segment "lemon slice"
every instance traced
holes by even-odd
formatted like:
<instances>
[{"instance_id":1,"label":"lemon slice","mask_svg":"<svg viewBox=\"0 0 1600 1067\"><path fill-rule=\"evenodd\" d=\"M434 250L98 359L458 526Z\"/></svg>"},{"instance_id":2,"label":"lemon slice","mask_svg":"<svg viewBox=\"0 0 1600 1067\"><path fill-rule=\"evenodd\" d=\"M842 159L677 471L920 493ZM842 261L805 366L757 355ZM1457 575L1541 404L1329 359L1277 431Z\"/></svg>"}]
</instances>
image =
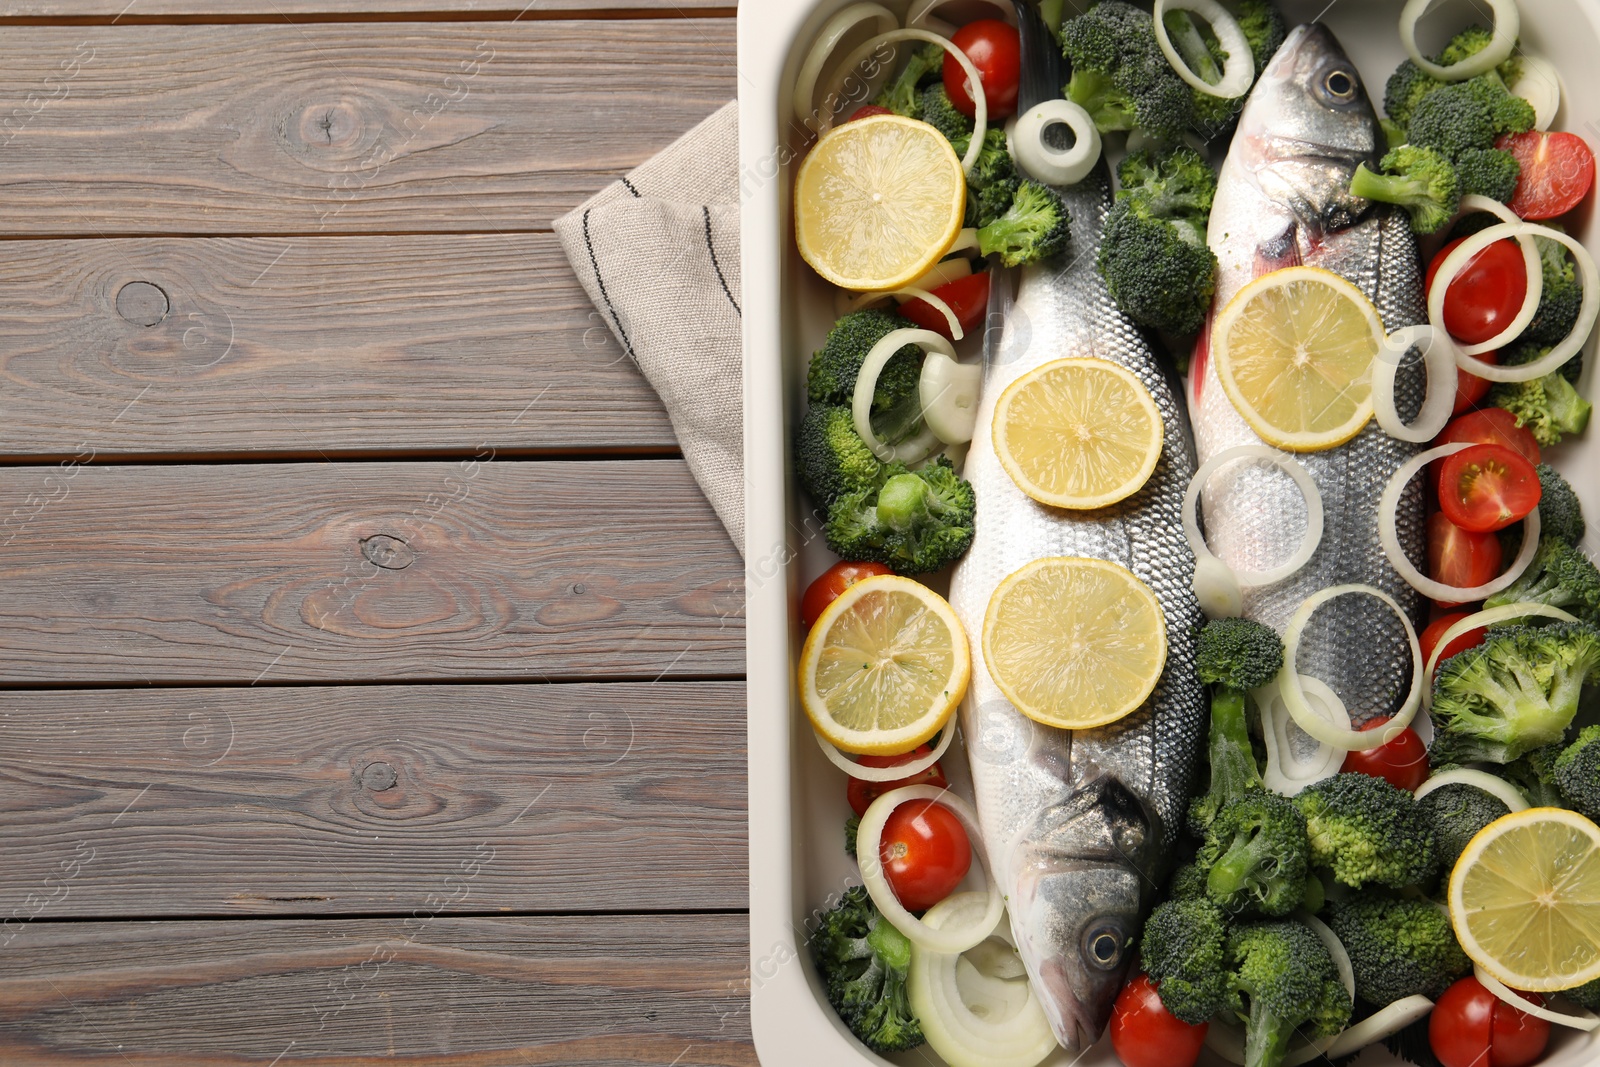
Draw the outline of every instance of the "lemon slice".
<instances>
[{"instance_id":1,"label":"lemon slice","mask_svg":"<svg viewBox=\"0 0 1600 1067\"><path fill-rule=\"evenodd\" d=\"M1147 388L1128 370L1101 359L1069 358L1049 362L1015 380L999 397L993 422L994 446L1001 463L1021 490L1034 499L1052 506L1075 509L1100 508L1124 499L1143 486L1157 465L1163 442L1164 423Z\"/></svg>"},{"instance_id":2,"label":"lemon slice","mask_svg":"<svg viewBox=\"0 0 1600 1067\"><path fill-rule=\"evenodd\" d=\"M1302 266L1272 272L1247 284L1224 309L1213 326L1212 349L1222 387L1238 411L1265 442L1290 451L1309 452L1333 448L1356 436L1373 416L1372 365L1386 334L1376 308L1355 285L1330 271Z\"/></svg>"},{"instance_id":3,"label":"lemon slice","mask_svg":"<svg viewBox=\"0 0 1600 1067\"><path fill-rule=\"evenodd\" d=\"M796 240L802 256L825 280L854 291L886 290L908 285L939 261L959 235L966 210L966 186L961 164L948 140L930 125L892 114L851 121L823 135L799 167L795 191Z\"/></svg>"},{"instance_id":4,"label":"lemon slice","mask_svg":"<svg viewBox=\"0 0 1600 1067\"><path fill-rule=\"evenodd\" d=\"M1126 568L1104 560L1072 557L1052 557L1030 563L1002 581L990 599L984 622L983 652L990 675L1015 707L1037 722L1065 728L1085 728L1114 722L1138 708L1154 689L1164 666L1168 647L1162 607L1150 588Z\"/></svg>"},{"instance_id":5,"label":"lemon slice","mask_svg":"<svg viewBox=\"0 0 1600 1067\"><path fill-rule=\"evenodd\" d=\"M1600 977L1600 828L1583 816L1565 809L1544 807L1513 813L1490 823L1471 840L1454 867L1449 883L1448 904L1454 930L1465 952L1488 973L1514 989L1538 993L1572 988Z\"/></svg>"},{"instance_id":6,"label":"lemon slice","mask_svg":"<svg viewBox=\"0 0 1600 1067\"><path fill-rule=\"evenodd\" d=\"M970 654L966 634L948 602L927 587L904 577L884 575L857 581L824 610L808 636L800 656L799 685L802 703L817 732L841 750L858 754L890 755L906 752L934 736L944 726L964 695L970 678Z\"/></svg>"}]
</instances>

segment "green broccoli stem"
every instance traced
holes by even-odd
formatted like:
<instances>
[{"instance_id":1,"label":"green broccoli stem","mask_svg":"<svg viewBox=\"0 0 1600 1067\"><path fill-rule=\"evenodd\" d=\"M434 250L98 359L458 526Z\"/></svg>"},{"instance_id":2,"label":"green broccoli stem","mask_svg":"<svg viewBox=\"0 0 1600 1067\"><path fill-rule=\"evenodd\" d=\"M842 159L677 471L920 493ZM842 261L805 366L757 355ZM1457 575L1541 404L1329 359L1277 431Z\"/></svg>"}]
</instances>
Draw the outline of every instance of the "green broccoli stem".
<instances>
[{"instance_id":1,"label":"green broccoli stem","mask_svg":"<svg viewBox=\"0 0 1600 1067\"><path fill-rule=\"evenodd\" d=\"M903 973L909 966L911 945L907 937L885 919L880 918L868 933L866 941L890 971Z\"/></svg>"},{"instance_id":2,"label":"green broccoli stem","mask_svg":"<svg viewBox=\"0 0 1600 1067\"><path fill-rule=\"evenodd\" d=\"M1289 1041L1295 1031L1295 1027L1286 1023L1264 1007L1263 998L1252 997L1246 1037L1246 1067L1277 1067L1285 1057Z\"/></svg>"},{"instance_id":3,"label":"green broccoli stem","mask_svg":"<svg viewBox=\"0 0 1600 1067\"><path fill-rule=\"evenodd\" d=\"M1426 183L1416 178L1381 174L1371 171L1363 163L1358 165L1351 182L1350 192L1353 196L1378 202L1409 206L1427 198L1428 191Z\"/></svg>"},{"instance_id":4,"label":"green broccoli stem","mask_svg":"<svg viewBox=\"0 0 1600 1067\"><path fill-rule=\"evenodd\" d=\"M1213 688L1211 707L1211 724L1208 745L1213 793L1220 791L1232 799L1260 782L1259 772L1255 764L1248 730L1244 691L1218 685Z\"/></svg>"},{"instance_id":5,"label":"green broccoli stem","mask_svg":"<svg viewBox=\"0 0 1600 1067\"><path fill-rule=\"evenodd\" d=\"M1215 901L1237 901L1241 895L1247 893L1256 900L1265 899L1269 888L1268 884L1277 865L1276 853L1266 834L1258 832L1237 835L1227 851L1212 868L1207 877L1207 891Z\"/></svg>"},{"instance_id":6,"label":"green broccoli stem","mask_svg":"<svg viewBox=\"0 0 1600 1067\"><path fill-rule=\"evenodd\" d=\"M879 521L892 529L903 532L928 522L937 503L926 482L915 474L900 474L887 480L879 493L877 507Z\"/></svg>"},{"instance_id":7,"label":"green broccoli stem","mask_svg":"<svg viewBox=\"0 0 1600 1067\"><path fill-rule=\"evenodd\" d=\"M1136 118L1132 100L1113 85L1109 76L1095 71L1075 70L1066 88L1066 95L1073 102L1085 108L1101 132L1133 130Z\"/></svg>"}]
</instances>

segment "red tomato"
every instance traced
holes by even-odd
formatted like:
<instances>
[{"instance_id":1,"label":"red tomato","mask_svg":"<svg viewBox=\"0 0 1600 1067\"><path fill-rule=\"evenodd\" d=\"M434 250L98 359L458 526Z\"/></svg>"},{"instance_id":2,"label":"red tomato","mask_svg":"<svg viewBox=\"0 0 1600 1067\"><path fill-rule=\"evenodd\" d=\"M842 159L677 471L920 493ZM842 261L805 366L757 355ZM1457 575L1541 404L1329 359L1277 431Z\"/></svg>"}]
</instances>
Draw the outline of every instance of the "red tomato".
<instances>
[{"instance_id":1,"label":"red tomato","mask_svg":"<svg viewBox=\"0 0 1600 1067\"><path fill-rule=\"evenodd\" d=\"M1458 368L1458 379L1456 396L1452 411L1452 416L1460 415L1474 408L1484 400L1493 384L1487 379L1469 373ZM1489 351L1470 358L1472 358L1490 365L1498 365L1498 351Z\"/></svg>"},{"instance_id":2,"label":"red tomato","mask_svg":"<svg viewBox=\"0 0 1600 1067\"><path fill-rule=\"evenodd\" d=\"M801 607L801 618L807 627L813 626L824 610L850 586L866 578L894 573L891 568L878 563L841 561L835 564L809 585L803 596Z\"/></svg>"},{"instance_id":3,"label":"red tomato","mask_svg":"<svg viewBox=\"0 0 1600 1067\"><path fill-rule=\"evenodd\" d=\"M969 58L978 71L985 95L988 121L992 124L1015 113L1019 88L1021 60L1020 37L1016 27L997 19L982 19L967 24L957 31L951 39L953 44ZM967 87L968 77L955 57L947 53L942 69L944 85L953 105L968 117L975 117L976 105Z\"/></svg>"},{"instance_id":4,"label":"red tomato","mask_svg":"<svg viewBox=\"0 0 1600 1067\"><path fill-rule=\"evenodd\" d=\"M1454 418L1433 442L1435 446L1459 442L1479 444L1496 444L1517 452L1535 466L1541 462L1540 447L1530 431L1517 425L1515 416L1498 407L1489 407ZM1436 491L1442 471L1443 461L1436 461L1430 466Z\"/></svg>"},{"instance_id":5,"label":"red tomato","mask_svg":"<svg viewBox=\"0 0 1600 1067\"><path fill-rule=\"evenodd\" d=\"M896 113L890 109L876 105L863 105L851 114L845 121L850 122L877 115L891 115Z\"/></svg>"},{"instance_id":6,"label":"red tomato","mask_svg":"<svg viewBox=\"0 0 1600 1067\"><path fill-rule=\"evenodd\" d=\"M1210 1024L1190 1025L1173 1016L1161 1002L1156 986L1146 974L1138 974L1124 986L1115 1003L1109 1026L1112 1045L1117 1057L1125 1067L1193 1067L1197 1060Z\"/></svg>"},{"instance_id":7,"label":"red tomato","mask_svg":"<svg viewBox=\"0 0 1600 1067\"><path fill-rule=\"evenodd\" d=\"M1422 656L1425 663L1431 658L1436 647L1446 631L1458 622L1468 617L1467 612L1455 612L1442 615L1427 626L1419 638ZM1466 631L1454 639L1444 648L1439 657L1440 664L1458 653L1482 643L1486 636L1486 630L1481 627Z\"/></svg>"},{"instance_id":8,"label":"red tomato","mask_svg":"<svg viewBox=\"0 0 1600 1067\"><path fill-rule=\"evenodd\" d=\"M960 820L947 808L935 802L913 800L901 804L890 813L881 837L880 854L885 876L900 903L910 911L926 910L949 896L969 870L972 858L969 838Z\"/></svg>"},{"instance_id":9,"label":"red tomato","mask_svg":"<svg viewBox=\"0 0 1600 1067\"><path fill-rule=\"evenodd\" d=\"M1441 468L1439 498L1440 511L1456 526L1471 533L1496 532L1522 519L1538 505L1542 490L1535 468L1516 452L1495 444L1479 444L1446 457Z\"/></svg>"},{"instance_id":10,"label":"red tomato","mask_svg":"<svg viewBox=\"0 0 1600 1067\"><path fill-rule=\"evenodd\" d=\"M1520 246L1508 238L1490 245L1476 254L1458 271L1446 292L1443 308L1444 324L1450 335L1463 344L1477 344L1490 340L1511 324L1520 311L1527 295L1527 269ZM1463 242L1464 238L1447 243L1429 264L1425 289L1431 294L1436 276L1446 256Z\"/></svg>"},{"instance_id":11,"label":"red tomato","mask_svg":"<svg viewBox=\"0 0 1600 1067\"><path fill-rule=\"evenodd\" d=\"M1504 136L1497 141L1497 147L1511 152L1523 167L1509 208L1523 219L1536 220L1553 218L1569 211L1584 199L1593 183L1595 174L1595 156L1582 138L1572 133L1531 131L1521 134Z\"/></svg>"},{"instance_id":12,"label":"red tomato","mask_svg":"<svg viewBox=\"0 0 1600 1067\"><path fill-rule=\"evenodd\" d=\"M1398 737L1374 749L1348 752L1341 768L1342 772L1362 773L1385 780L1398 788L1413 792L1428 778L1429 762L1426 746L1412 729L1406 728ZM1374 729L1388 722L1391 716L1385 716L1371 720L1359 728L1364 731Z\"/></svg>"},{"instance_id":13,"label":"red tomato","mask_svg":"<svg viewBox=\"0 0 1600 1067\"><path fill-rule=\"evenodd\" d=\"M919 785L931 785L941 789L947 787L948 783L940 764L936 761L931 767L914 776L887 782L870 782L855 778L850 779L847 790L847 795L851 808L857 816L864 816L869 805L882 794L904 786ZM930 746L923 745L906 754L894 756L862 756L857 760L862 766L878 768L892 767L912 762L931 754Z\"/></svg>"},{"instance_id":14,"label":"red tomato","mask_svg":"<svg viewBox=\"0 0 1600 1067\"><path fill-rule=\"evenodd\" d=\"M954 280L933 290L932 294L948 304L966 334L970 334L983 324L987 313L990 284L990 276L987 270ZM923 300L913 299L899 306L898 314L924 328L953 339L949 324L944 314Z\"/></svg>"},{"instance_id":15,"label":"red tomato","mask_svg":"<svg viewBox=\"0 0 1600 1067\"><path fill-rule=\"evenodd\" d=\"M1498 537L1491 533L1472 533L1459 529L1442 513L1435 513L1428 520L1427 532L1428 572L1433 579L1448 585L1469 588L1486 583L1499 575L1502 561L1502 548ZM1454 607L1455 603L1444 604L1440 606Z\"/></svg>"},{"instance_id":16,"label":"red tomato","mask_svg":"<svg viewBox=\"0 0 1600 1067\"><path fill-rule=\"evenodd\" d=\"M1472 977L1465 977L1453 984L1438 1000L1429 1019L1429 1038L1434 1054L1445 1067L1527 1067L1541 1057L1548 1041L1550 1024L1518 1010L1497 998ZM1542 999L1529 994L1519 993L1524 999L1542 1006Z\"/></svg>"}]
</instances>

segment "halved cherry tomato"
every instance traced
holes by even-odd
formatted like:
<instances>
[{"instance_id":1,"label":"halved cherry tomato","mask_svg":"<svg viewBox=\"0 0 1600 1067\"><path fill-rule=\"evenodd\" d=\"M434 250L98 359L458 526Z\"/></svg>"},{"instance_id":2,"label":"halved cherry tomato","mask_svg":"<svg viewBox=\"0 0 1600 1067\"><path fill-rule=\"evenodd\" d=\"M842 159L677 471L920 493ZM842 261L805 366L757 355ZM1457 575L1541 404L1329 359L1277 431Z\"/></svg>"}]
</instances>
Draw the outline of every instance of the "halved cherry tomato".
<instances>
[{"instance_id":1,"label":"halved cherry tomato","mask_svg":"<svg viewBox=\"0 0 1600 1067\"><path fill-rule=\"evenodd\" d=\"M807 627L813 626L824 610L850 586L866 578L894 573L891 568L878 563L841 561L832 566L808 586L801 603L801 619Z\"/></svg>"},{"instance_id":2,"label":"halved cherry tomato","mask_svg":"<svg viewBox=\"0 0 1600 1067\"><path fill-rule=\"evenodd\" d=\"M1528 1067L1542 1056L1548 1042L1550 1023L1520 1011L1496 997L1471 976L1458 980L1437 1001L1429 1019L1430 1046L1443 1067ZM1545 1001L1536 995L1518 992L1518 996L1541 1007Z\"/></svg>"},{"instance_id":3,"label":"halved cherry tomato","mask_svg":"<svg viewBox=\"0 0 1600 1067\"><path fill-rule=\"evenodd\" d=\"M1141 973L1126 983L1115 1002L1109 1026L1111 1041L1116 1056L1125 1067L1192 1067L1197 1061L1210 1024L1191 1025L1173 1016L1161 1002L1157 987L1146 974Z\"/></svg>"},{"instance_id":4,"label":"halved cherry tomato","mask_svg":"<svg viewBox=\"0 0 1600 1067\"><path fill-rule=\"evenodd\" d=\"M1455 526L1441 511L1429 517L1427 529L1427 548L1430 578L1451 586L1470 588L1489 582L1501 573L1502 549L1499 538L1491 533L1470 533ZM1445 607L1456 607L1460 602L1436 602Z\"/></svg>"},{"instance_id":5,"label":"halved cherry tomato","mask_svg":"<svg viewBox=\"0 0 1600 1067\"><path fill-rule=\"evenodd\" d=\"M1521 134L1503 136L1495 143L1498 148L1511 152L1521 165L1521 172L1509 208L1521 218L1531 220L1549 219L1565 214L1581 202L1593 184L1595 173L1595 157L1582 137L1566 132L1529 131Z\"/></svg>"},{"instance_id":6,"label":"halved cherry tomato","mask_svg":"<svg viewBox=\"0 0 1600 1067\"><path fill-rule=\"evenodd\" d=\"M970 334L982 324L987 313L991 277L986 270L954 280L933 290L932 294L950 306L965 334ZM944 314L925 301L915 298L899 306L898 311L901 316L924 328L953 339L949 324Z\"/></svg>"},{"instance_id":7,"label":"halved cherry tomato","mask_svg":"<svg viewBox=\"0 0 1600 1067\"><path fill-rule=\"evenodd\" d=\"M1493 382L1458 368L1457 392L1452 411L1452 416L1458 416L1474 408L1483 401L1491 389ZM1489 351L1469 358L1491 365L1498 365L1499 351Z\"/></svg>"},{"instance_id":8,"label":"halved cherry tomato","mask_svg":"<svg viewBox=\"0 0 1600 1067\"><path fill-rule=\"evenodd\" d=\"M968 872L972 858L970 841L962 823L950 810L937 802L911 800L900 804L889 816L882 833L880 852L884 873L891 888L902 905L912 911L926 910L950 895Z\"/></svg>"},{"instance_id":9,"label":"halved cherry tomato","mask_svg":"<svg viewBox=\"0 0 1600 1067\"><path fill-rule=\"evenodd\" d=\"M1434 651L1446 631L1452 626L1469 616L1467 612L1454 612L1441 615L1429 624L1418 638L1424 663L1431 659ZM1439 655L1439 664L1459 653L1482 643L1486 636L1486 629L1481 627L1466 631L1451 641Z\"/></svg>"},{"instance_id":10,"label":"halved cherry tomato","mask_svg":"<svg viewBox=\"0 0 1600 1067\"><path fill-rule=\"evenodd\" d=\"M845 121L850 122L877 115L891 115L896 113L891 109L876 105L863 105L854 111Z\"/></svg>"},{"instance_id":11,"label":"halved cherry tomato","mask_svg":"<svg viewBox=\"0 0 1600 1067\"><path fill-rule=\"evenodd\" d=\"M1490 340L1511 324L1520 311L1527 295L1528 276L1523 253L1516 240L1507 239L1493 243L1476 254L1458 271L1446 292L1443 308L1444 325L1448 333L1460 343L1470 345ZM1447 243L1430 263L1426 278L1426 290L1431 296L1436 276L1446 256L1462 242L1464 238Z\"/></svg>"},{"instance_id":12,"label":"halved cherry tomato","mask_svg":"<svg viewBox=\"0 0 1600 1067\"><path fill-rule=\"evenodd\" d=\"M1340 770L1346 773L1360 773L1383 779L1398 788L1413 792L1427 779L1429 772L1429 761L1426 747L1416 732L1408 727L1395 738L1374 749L1348 752ZM1383 716L1371 720L1360 727L1362 731L1372 730L1388 722L1391 716Z\"/></svg>"},{"instance_id":13,"label":"halved cherry tomato","mask_svg":"<svg viewBox=\"0 0 1600 1067\"><path fill-rule=\"evenodd\" d=\"M935 762L931 767L914 776L888 782L871 782L855 778L850 779L847 789L847 795L851 808L857 816L863 816L870 804L882 794L904 786L919 785L931 785L942 789L948 786L941 764ZM931 748L925 744L910 752L894 756L861 756L857 762L866 767L881 768L892 767L912 762L931 754Z\"/></svg>"},{"instance_id":14,"label":"halved cherry tomato","mask_svg":"<svg viewBox=\"0 0 1600 1067\"><path fill-rule=\"evenodd\" d=\"M951 42L969 58L978 71L986 99L987 118L991 125L1015 113L1019 88L1021 60L1020 36L1016 27L997 19L980 19L964 26L951 37ZM947 53L942 68L944 86L954 107L969 117L975 117L976 105L967 87L967 75L955 57Z\"/></svg>"},{"instance_id":15,"label":"halved cherry tomato","mask_svg":"<svg viewBox=\"0 0 1600 1067\"><path fill-rule=\"evenodd\" d=\"M1540 447L1530 431L1517 425L1515 417L1500 407L1489 407L1454 418L1432 443L1437 446L1453 443L1494 444L1511 449L1536 466L1542 461ZM1437 491L1443 464L1441 460L1430 464L1434 486Z\"/></svg>"},{"instance_id":16,"label":"halved cherry tomato","mask_svg":"<svg viewBox=\"0 0 1600 1067\"><path fill-rule=\"evenodd\" d=\"M1456 526L1470 533L1485 533L1497 531L1523 519L1538 505L1541 495L1541 485L1535 468L1516 452L1496 444L1479 444L1445 458L1441 469L1439 499L1440 511Z\"/></svg>"}]
</instances>

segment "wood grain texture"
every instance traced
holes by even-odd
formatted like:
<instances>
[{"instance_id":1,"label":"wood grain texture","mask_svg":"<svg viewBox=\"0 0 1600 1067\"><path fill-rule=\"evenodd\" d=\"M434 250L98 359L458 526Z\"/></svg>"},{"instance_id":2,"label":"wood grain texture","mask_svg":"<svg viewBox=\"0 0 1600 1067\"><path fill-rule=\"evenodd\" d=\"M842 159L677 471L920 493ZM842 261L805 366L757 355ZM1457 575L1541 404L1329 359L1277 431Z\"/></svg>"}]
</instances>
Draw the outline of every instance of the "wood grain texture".
<instances>
[{"instance_id":1,"label":"wood grain texture","mask_svg":"<svg viewBox=\"0 0 1600 1067\"><path fill-rule=\"evenodd\" d=\"M495 232L548 228L552 220L698 123L735 94L733 19L491 23L374 23L369 25L111 26L10 28L0 48L0 233L74 236L472 231Z\"/></svg>"},{"instance_id":2,"label":"wood grain texture","mask_svg":"<svg viewBox=\"0 0 1600 1067\"><path fill-rule=\"evenodd\" d=\"M527 912L744 907L746 898L744 688L740 683L379 686L157 690L0 691L0 920L173 915Z\"/></svg>"},{"instance_id":3,"label":"wood grain texture","mask_svg":"<svg viewBox=\"0 0 1600 1067\"><path fill-rule=\"evenodd\" d=\"M0 455L65 457L90 448L99 456L276 454L309 458L435 452L470 455L488 447L503 455L586 449L676 451L675 439L659 400L587 299L553 234L249 239L156 239L11 242L0 260L0 314L7 340L0 357Z\"/></svg>"},{"instance_id":4,"label":"wood grain texture","mask_svg":"<svg viewBox=\"0 0 1600 1067\"><path fill-rule=\"evenodd\" d=\"M0 683L278 683L289 681L518 679L531 681L744 674L742 566L681 460L548 463L494 460L488 455L455 463L251 464L212 466L57 466L0 469Z\"/></svg>"},{"instance_id":5,"label":"wood grain texture","mask_svg":"<svg viewBox=\"0 0 1600 1067\"><path fill-rule=\"evenodd\" d=\"M270 20L351 19L391 17L422 17L501 21L603 16L667 18L715 15L730 16L737 5L727 0L464 0L217 0L5 0L0 3L0 19L26 20L113 19L124 25L155 19L199 20L221 22Z\"/></svg>"},{"instance_id":6,"label":"wood grain texture","mask_svg":"<svg viewBox=\"0 0 1600 1067\"><path fill-rule=\"evenodd\" d=\"M747 920L741 915L570 919L435 919L428 921L295 921L31 924L8 945L0 985L0 1059L11 1067L117 1064L121 1067L446 1067L496 1067L500 1065L754 1067L758 1063L749 1042Z\"/></svg>"}]
</instances>

